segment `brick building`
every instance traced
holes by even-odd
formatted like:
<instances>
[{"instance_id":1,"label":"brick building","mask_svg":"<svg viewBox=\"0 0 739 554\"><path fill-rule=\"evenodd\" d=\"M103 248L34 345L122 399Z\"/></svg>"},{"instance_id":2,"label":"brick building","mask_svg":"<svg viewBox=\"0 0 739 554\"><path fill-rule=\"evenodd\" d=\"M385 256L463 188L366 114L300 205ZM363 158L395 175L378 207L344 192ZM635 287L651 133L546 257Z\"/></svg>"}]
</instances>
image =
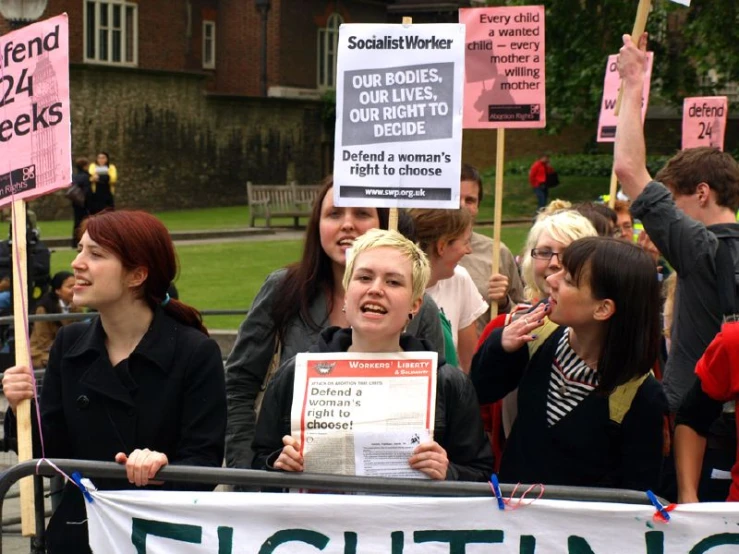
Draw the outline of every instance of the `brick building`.
<instances>
[{"instance_id":1,"label":"brick building","mask_svg":"<svg viewBox=\"0 0 739 554\"><path fill-rule=\"evenodd\" d=\"M332 100L323 100L325 92L334 85L338 27L341 23L400 21L401 15L412 15L418 21L455 21L459 5L470 5L468 0L437 2L401 0L49 0L41 19L65 12L69 15L71 80L72 144L74 156L93 156L99 150L108 150L120 173L117 206L156 209L245 203L245 181L262 182L317 182L332 168L332 126L327 120ZM68 217L69 205L59 194L35 201L39 215ZM9 23L0 16L0 34L10 31ZM263 24L266 14L266 40Z\"/></svg>"},{"instance_id":2,"label":"brick building","mask_svg":"<svg viewBox=\"0 0 739 554\"><path fill-rule=\"evenodd\" d=\"M93 156L99 150L107 150L120 171L117 206L156 209L242 204L246 202L245 183L316 182L331 170L333 153L332 95L326 93L334 86L338 28L341 23L400 22L402 16L412 16L414 23L457 22L458 8L485 3L475 0L49 0L42 19L66 12L69 16L71 74L72 144L74 156ZM507 156L514 157L546 150L581 152L594 132L574 127L555 137L532 130L508 133ZM493 165L495 133L477 130L464 133L464 158L479 167ZM36 200L36 209L43 217L69 217L69 203L59 194ZM0 34L9 31L9 23L0 17Z\"/></svg>"}]
</instances>

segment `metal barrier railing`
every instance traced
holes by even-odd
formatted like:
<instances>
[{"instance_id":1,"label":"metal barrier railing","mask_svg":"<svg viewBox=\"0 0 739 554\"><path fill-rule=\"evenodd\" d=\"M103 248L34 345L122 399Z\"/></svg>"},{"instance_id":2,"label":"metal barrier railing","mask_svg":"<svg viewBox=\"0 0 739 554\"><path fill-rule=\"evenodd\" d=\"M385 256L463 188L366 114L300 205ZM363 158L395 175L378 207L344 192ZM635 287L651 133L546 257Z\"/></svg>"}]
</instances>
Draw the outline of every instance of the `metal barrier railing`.
<instances>
[{"instance_id":1,"label":"metal barrier railing","mask_svg":"<svg viewBox=\"0 0 739 554\"><path fill-rule=\"evenodd\" d=\"M490 485L486 483L340 476L336 475L274 472L239 469L167 465L157 473L157 479L186 483L223 484L249 487L282 489L299 488L335 492L355 492L391 495L449 497L492 497ZM558 486L545 486L542 497L547 499L570 500L589 502L607 502L627 504L650 504L645 493L631 490ZM36 503L43 502L43 490L39 485L40 477L53 477L59 474L50 464L32 460L15 465L0 474L0 516L3 515L5 496L12 485L21 478L36 474ZM61 459L49 460L68 475L77 470L87 478L126 479L125 466L112 462L107 462ZM36 519L37 536L31 541L31 553L44 553L44 520ZM513 493L515 485L501 484L501 492L508 496ZM2 554L2 533L0 529L0 554ZM519 485L518 490L526 490L528 485Z\"/></svg>"},{"instance_id":2,"label":"metal barrier railing","mask_svg":"<svg viewBox=\"0 0 739 554\"><path fill-rule=\"evenodd\" d=\"M49 314L28 314L28 322L42 321L84 320L98 315L94 312L86 313ZM248 309L221 309L201 310L200 312L203 317L210 316L226 316L241 315L245 316L249 310ZM0 317L0 325L12 325L14 321L14 315L9 315Z\"/></svg>"}]
</instances>

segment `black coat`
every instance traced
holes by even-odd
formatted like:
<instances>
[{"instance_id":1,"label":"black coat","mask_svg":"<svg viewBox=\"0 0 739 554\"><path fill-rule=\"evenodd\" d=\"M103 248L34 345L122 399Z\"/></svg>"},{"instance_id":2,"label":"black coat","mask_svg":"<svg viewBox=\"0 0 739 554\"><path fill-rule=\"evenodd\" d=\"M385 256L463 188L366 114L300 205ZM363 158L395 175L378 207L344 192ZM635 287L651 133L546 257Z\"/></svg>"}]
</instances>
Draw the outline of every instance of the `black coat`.
<instances>
[{"instance_id":1,"label":"black coat","mask_svg":"<svg viewBox=\"0 0 739 554\"><path fill-rule=\"evenodd\" d=\"M496 402L518 386L518 412L502 457L499 478L506 483L542 483L549 485L582 486L646 490L658 487L663 459L663 423L668 407L661 384L651 375L640 386L620 424L611 419L609 396L591 393L555 424L549 427L547 419L547 402L553 363L559 341L567 328L561 327L552 333L529 360L529 349L525 346L510 354L503 350L501 341L503 328L494 330L474 356L470 375L481 403Z\"/></svg>"},{"instance_id":2,"label":"black coat","mask_svg":"<svg viewBox=\"0 0 739 554\"><path fill-rule=\"evenodd\" d=\"M479 407L472 384L464 373L440 359L438 364L434 440L447 451L449 462L447 480L474 481L487 481L493 469L493 458L490 444L483 430ZM252 467L256 469L271 469L282 448L282 437L291 434L290 418L293 395L295 360L294 356L280 368L270 383L265 394L257 423L255 439L252 446L255 456ZM309 352L346 352L351 344L351 330L332 327L323 331L317 344ZM413 336L404 334L401 338L400 344L404 351L434 351L427 343Z\"/></svg>"},{"instance_id":3,"label":"black coat","mask_svg":"<svg viewBox=\"0 0 739 554\"><path fill-rule=\"evenodd\" d=\"M128 359L129 374L133 382L126 386L110 363L105 345L105 335L100 321L73 324L61 329L51 350L40 401L45 457L113 461L117 452L129 453L140 447L166 453L170 464L221 467L224 452L226 413L224 373L220 350L215 342L193 328L181 325L158 308L149 329ZM47 534L48 552L87 552L87 526L66 524L86 519L82 496L74 486L68 484L63 493L61 504L52 517ZM125 481L92 479L98 489L130 489L136 487ZM158 488L175 489L199 488L184 484L166 483Z\"/></svg>"}]
</instances>

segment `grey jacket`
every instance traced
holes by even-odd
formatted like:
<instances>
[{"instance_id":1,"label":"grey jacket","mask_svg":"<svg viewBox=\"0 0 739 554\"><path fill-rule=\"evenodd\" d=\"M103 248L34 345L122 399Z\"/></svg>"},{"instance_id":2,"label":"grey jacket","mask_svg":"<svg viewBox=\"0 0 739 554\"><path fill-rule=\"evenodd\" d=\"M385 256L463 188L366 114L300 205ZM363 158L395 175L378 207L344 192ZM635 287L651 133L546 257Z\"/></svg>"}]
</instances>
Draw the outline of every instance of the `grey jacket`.
<instances>
[{"instance_id":1,"label":"grey jacket","mask_svg":"<svg viewBox=\"0 0 739 554\"><path fill-rule=\"evenodd\" d=\"M269 274L251 306L248 316L241 324L233 349L226 362L226 387L228 410L228 417L226 437L226 462L228 467L239 468L250 468L253 455L251 444L254 438L256 420L254 407L256 398L260 391L276 348L276 330L272 317L273 301L278 285L285 278L286 270L281 269ZM420 311L407 327L407 333L425 340L444 357L444 343L437 306L429 296L425 295ZM322 329L315 330L298 315L289 323L281 349L280 364L302 352L306 352L317 342ZM322 328L330 327L327 297L322 293L311 302L310 313L313 321L322 322Z\"/></svg>"},{"instance_id":2,"label":"grey jacket","mask_svg":"<svg viewBox=\"0 0 739 554\"><path fill-rule=\"evenodd\" d=\"M694 372L696 363L719 330L722 318L721 306L717 291L716 254L718 247L718 237L731 238L727 243L735 264L735 273L739 274L739 225L730 223L707 226L689 217L676 207L669 189L655 181L649 183L632 205L631 214L641 220L647 233L660 252L677 273L678 277L671 336L672 344L663 377L663 384L671 412L677 412L684 396L692 386L696 378Z\"/></svg>"}]
</instances>

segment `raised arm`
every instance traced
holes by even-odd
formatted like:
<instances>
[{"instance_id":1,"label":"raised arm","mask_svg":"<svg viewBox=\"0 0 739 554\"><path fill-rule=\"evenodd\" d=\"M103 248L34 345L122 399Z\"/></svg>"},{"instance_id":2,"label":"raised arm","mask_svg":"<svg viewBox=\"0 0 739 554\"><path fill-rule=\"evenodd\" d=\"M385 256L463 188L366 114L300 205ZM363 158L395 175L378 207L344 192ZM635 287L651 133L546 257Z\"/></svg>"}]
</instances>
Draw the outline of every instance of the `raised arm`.
<instances>
[{"instance_id":1,"label":"raised arm","mask_svg":"<svg viewBox=\"0 0 739 554\"><path fill-rule=\"evenodd\" d=\"M628 35L623 35L623 45L618 56L618 68L622 81L623 95L614 148L614 171L625 192L632 200L639 196L651 179L646 167L646 150L641 116L643 89L646 72L647 57L646 52L647 33L641 37L638 47Z\"/></svg>"}]
</instances>

